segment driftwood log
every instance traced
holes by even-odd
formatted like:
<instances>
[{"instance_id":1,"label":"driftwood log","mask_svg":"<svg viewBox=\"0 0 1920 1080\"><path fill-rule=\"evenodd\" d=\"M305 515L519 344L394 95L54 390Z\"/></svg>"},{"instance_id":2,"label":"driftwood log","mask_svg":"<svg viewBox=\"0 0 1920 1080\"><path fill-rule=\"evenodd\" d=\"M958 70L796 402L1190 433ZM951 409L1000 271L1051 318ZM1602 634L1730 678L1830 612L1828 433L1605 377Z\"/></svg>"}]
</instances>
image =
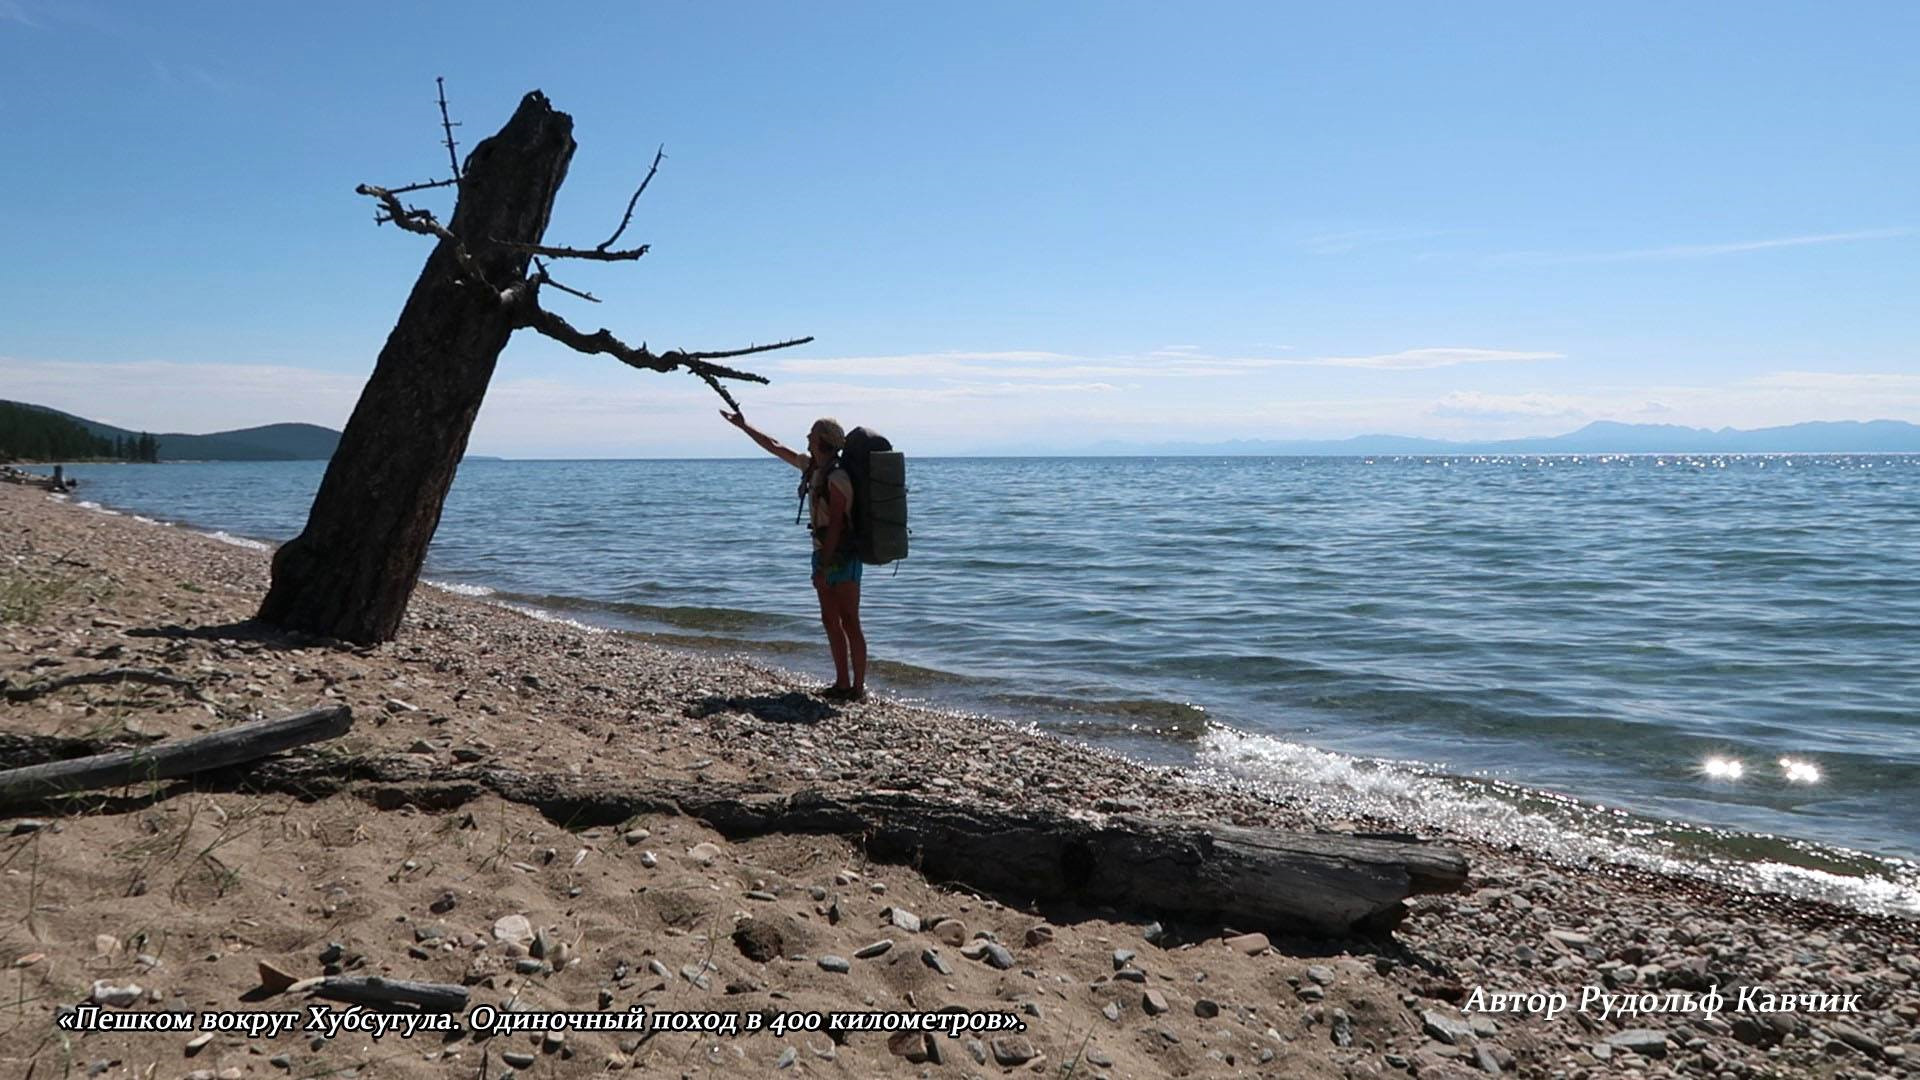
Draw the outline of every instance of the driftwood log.
<instances>
[{"instance_id":1,"label":"driftwood log","mask_svg":"<svg viewBox=\"0 0 1920 1080\"><path fill-rule=\"evenodd\" d=\"M963 803L901 791L783 793L724 783L636 783L622 778L527 774L487 767L452 770L397 758L361 759L346 776L334 764L289 759L268 763L235 778L240 786L318 796L349 790L383 808L409 804L442 813L488 793L539 809L547 818L570 828L613 825L647 813L685 814L734 839L778 833L832 834L855 840L875 860L914 866L933 880L959 883L1013 902L1034 901L1151 912L1180 921L1230 924L1239 928L1338 936L1391 929L1404 915L1407 896L1456 890L1467 881L1467 860L1458 850L1409 839L1332 833L1305 833L1129 815L1075 815L1048 808Z\"/></svg>"},{"instance_id":2,"label":"driftwood log","mask_svg":"<svg viewBox=\"0 0 1920 1080\"><path fill-rule=\"evenodd\" d=\"M622 822L637 812L668 807L700 819L730 838L786 833L832 834L858 839L872 859L915 866L932 879L961 882L996 895L1163 912L1185 921L1216 921L1243 927L1331 935L1389 929L1404 916L1407 896L1455 890L1465 883L1468 863L1457 850L1412 841L1329 833L1305 833L1124 815L1084 818L1045 808L1015 808L954 802L898 791L851 792L740 793L693 785L670 792L606 789L569 775L518 778L493 785L509 798L538 805L550 818L582 824Z\"/></svg>"},{"instance_id":3,"label":"driftwood log","mask_svg":"<svg viewBox=\"0 0 1920 1080\"><path fill-rule=\"evenodd\" d=\"M345 704L312 710L285 717L243 723L223 730L142 747L0 771L0 806L72 793L175 778L255 760L291 748L337 737L351 728L351 710Z\"/></svg>"}]
</instances>

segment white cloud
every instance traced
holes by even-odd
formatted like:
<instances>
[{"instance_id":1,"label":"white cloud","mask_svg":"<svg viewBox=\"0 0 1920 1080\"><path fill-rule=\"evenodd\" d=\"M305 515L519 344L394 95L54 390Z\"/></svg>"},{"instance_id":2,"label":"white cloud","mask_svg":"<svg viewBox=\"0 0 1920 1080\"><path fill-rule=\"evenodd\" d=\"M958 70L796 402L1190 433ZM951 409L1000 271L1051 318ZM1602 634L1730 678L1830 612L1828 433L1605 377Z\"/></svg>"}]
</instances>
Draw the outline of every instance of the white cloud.
<instances>
[{"instance_id":1,"label":"white cloud","mask_svg":"<svg viewBox=\"0 0 1920 1080\"><path fill-rule=\"evenodd\" d=\"M1789 371L1768 374L1748 380L1749 385L1771 389L1872 394L1911 398L1920 397L1920 375L1893 373L1855 373Z\"/></svg>"},{"instance_id":2,"label":"white cloud","mask_svg":"<svg viewBox=\"0 0 1920 1080\"><path fill-rule=\"evenodd\" d=\"M158 361L86 362L31 360L0 356L0 385L6 398L44 405L97 421L134 430L188 432L222 430L273 422L306 422L338 427L346 422L366 376L286 366L255 364L180 363Z\"/></svg>"},{"instance_id":3,"label":"white cloud","mask_svg":"<svg viewBox=\"0 0 1920 1080\"><path fill-rule=\"evenodd\" d=\"M1508 395L1463 391L1449 394L1428 408L1426 414L1437 417L1476 419L1556 418L1578 419L1590 415L1581 399L1559 394L1531 393Z\"/></svg>"},{"instance_id":4,"label":"white cloud","mask_svg":"<svg viewBox=\"0 0 1920 1080\"><path fill-rule=\"evenodd\" d=\"M1492 256L1494 260L1542 264L1563 263L1676 260L1712 257L1777 249L1901 238L1914 235L1917 231L1910 226L1784 237L1714 244L1670 245L1661 247L1604 252L1570 252L1522 251L1501 253Z\"/></svg>"},{"instance_id":5,"label":"white cloud","mask_svg":"<svg viewBox=\"0 0 1920 1080\"><path fill-rule=\"evenodd\" d=\"M1562 359L1564 354L1554 352L1516 351L1473 348L1435 347L1410 349L1395 353L1366 356L1331 356L1299 361L1274 361L1280 363L1363 368L1385 370L1417 370L1478 363L1536 361Z\"/></svg>"}]
</instances>

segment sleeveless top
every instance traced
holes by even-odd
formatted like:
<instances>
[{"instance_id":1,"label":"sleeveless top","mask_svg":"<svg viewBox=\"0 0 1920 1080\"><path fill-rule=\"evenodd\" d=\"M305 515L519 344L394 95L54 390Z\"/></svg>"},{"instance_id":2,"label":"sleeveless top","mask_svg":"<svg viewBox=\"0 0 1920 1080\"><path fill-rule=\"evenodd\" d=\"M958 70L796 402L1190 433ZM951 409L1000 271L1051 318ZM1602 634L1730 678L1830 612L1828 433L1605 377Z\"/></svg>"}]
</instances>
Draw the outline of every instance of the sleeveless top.
<instances>
[{"instance_id":1,"label":"sleeveless top","mask_svg":"<svg viewBox=\"0 0 1920 1080\"><path fill-rule=\"evenodd\" d=\"M823 477L816 477L813 481L810 501L812 546L817 551L823 547L827 528L830 523L830 504L827 488L829 484L846 496L850 518L852 509L853 491L851 478L843 468L836 467ZM843 524L843 545L847 535L845 522Z\"/></svg>"}]
</instances>

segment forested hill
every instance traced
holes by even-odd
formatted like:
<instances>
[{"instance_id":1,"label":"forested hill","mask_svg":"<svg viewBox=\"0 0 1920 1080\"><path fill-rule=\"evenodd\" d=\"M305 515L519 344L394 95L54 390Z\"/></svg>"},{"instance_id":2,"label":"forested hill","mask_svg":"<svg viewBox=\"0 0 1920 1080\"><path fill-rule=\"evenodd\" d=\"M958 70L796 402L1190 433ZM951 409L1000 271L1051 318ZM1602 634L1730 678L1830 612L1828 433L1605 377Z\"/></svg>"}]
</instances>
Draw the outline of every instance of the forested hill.
<instances>
[{"instance_id":1,"label":"forested hill","mask_svg":"<svg viewBox=\"0 0 1920 1080\"><path fill-rule=\"evenodd\" d=\"M157 461L157 441L151 434L122 432L115 435L99 435L77 419L55 412L13 402L0 401L0 460L21 460L40 461L94 459L141 461Z\"/></svg>"},{"instance_id":2,"label":"forested hill","mask_svg":"<svg viewBox=\"0 0 1920 1080\"><path fill-rule=\"evenodd\" d=\"M283 423L206 434L164 433L155 435L127 430L34 404L0 401L0 459L55 461L91 458L98 459L180 461L209 461L324 460L331 457L341 433L315 424ZM128 446L151 452L142 456L117 450Z\"/></svg>"}]
</instances>

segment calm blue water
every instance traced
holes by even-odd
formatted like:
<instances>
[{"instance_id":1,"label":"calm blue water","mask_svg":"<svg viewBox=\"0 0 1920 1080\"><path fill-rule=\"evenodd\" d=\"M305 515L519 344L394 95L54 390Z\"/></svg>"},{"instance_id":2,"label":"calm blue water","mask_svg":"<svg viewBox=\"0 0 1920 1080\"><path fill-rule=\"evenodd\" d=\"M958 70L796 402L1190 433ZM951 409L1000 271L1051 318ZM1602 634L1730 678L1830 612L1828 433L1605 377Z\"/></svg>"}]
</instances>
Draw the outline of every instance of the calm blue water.
<instances>
[{"instance_id":1,"label":"calm blue water","mask_svg":"<svg viewBox=\"0 0 1920 1080\"><path fill-rule=\"evenodd\" d=\"M862 606L877 661L873 683L895 693L1013 717L1152 760L1196 765L1317 803L1328 813L1384 812L1579 853L1710 867L1748 882L1919 912L1920 747L1920 456L1505 458L952 459L911 462L915 554L898 570L869 568ZM708 639L828 676L788 467L770 461L470 462L461 467L426 575L595 625ZM158 518L275 542L298 532L323 469L321 463L77 466L82 498Z\"/></svg>"}]
</instances>

